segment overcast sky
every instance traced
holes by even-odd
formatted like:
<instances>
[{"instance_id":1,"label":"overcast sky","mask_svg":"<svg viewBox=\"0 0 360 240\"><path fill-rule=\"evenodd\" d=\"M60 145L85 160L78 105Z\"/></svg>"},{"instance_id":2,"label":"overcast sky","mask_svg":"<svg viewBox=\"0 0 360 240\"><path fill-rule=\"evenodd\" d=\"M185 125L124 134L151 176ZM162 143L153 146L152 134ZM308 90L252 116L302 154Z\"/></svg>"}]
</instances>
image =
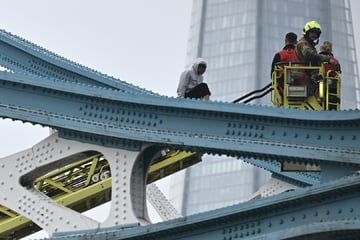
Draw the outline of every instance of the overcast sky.
<instances>
[{"instance_id":1,"label":"overcast sky","mask_svg":"<svg viewBox=\"0 0 360 240\"><path fill-rule=\"evenodd\" d=\"M20 0L1 0L0 28L22 37L62 56L86 66L128 82L164 95L175 96L179 75L184 69L187 40L189 28L192 0L63 0L59 1L39 0L26 1ZM0 158L30 147L48 135L48 130L31 124L15 123L9 120L0 120ZM358 13L360 9L360 0L351 0L355 32L358 50L357 56L359 57L360 39L360 17Z\"/></svg>"},{"instance_id":2,"label":"overcast sky","mask_svg":"<svg viewBox=\"0 0 360 240\"><path fill-rule=\"evenodd\" d=\"M62 56L101 72L164 95L175 96L179 75L184 68L188 31L189 30L192 1L188 0L83 0L65 0L59 1L37 0L28 1L14 0L1 0L0 28L24 38ZM36 143L47 135L48 131L38 126L34 129L31 124L15 124L9 120L0 120L0 134L7 137L0 138L0 157L8 155L29 147Z\"/></svg>"}]
</instances>

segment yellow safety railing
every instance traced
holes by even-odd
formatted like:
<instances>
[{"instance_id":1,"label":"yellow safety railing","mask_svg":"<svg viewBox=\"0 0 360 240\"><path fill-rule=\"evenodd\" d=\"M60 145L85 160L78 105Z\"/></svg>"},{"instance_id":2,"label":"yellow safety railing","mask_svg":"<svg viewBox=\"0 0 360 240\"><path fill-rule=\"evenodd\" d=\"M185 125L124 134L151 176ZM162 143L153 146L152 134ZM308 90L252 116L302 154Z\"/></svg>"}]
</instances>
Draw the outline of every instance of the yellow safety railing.
<instances>
[{"instance_id":1,"label":"yellow safety railing","mask_svg":"<svg viewBox=\"0 0 360 240\"><path fill-rule=\"evenodd\" d=\"M321 66L304 66L300 64L287 63L285 64L281 63L276 65L272 76L272 83L274 90L271 95L271 100L274 105L289 108L307 109L316 110L340 110L341 79L341 73L332 67L334 66L324 62Z\"/></svg>"}]
</instances>

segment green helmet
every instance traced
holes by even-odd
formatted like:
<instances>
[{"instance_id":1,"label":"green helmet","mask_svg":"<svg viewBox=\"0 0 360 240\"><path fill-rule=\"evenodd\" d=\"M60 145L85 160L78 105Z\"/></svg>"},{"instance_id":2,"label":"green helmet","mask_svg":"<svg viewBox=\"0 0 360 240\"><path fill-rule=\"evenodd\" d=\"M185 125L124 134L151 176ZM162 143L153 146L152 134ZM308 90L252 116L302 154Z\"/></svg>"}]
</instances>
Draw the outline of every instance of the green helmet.
<instances>
[{"instance_id":1,"label":"green helmet","mask_svg":"<svg viewBox=\"0 0 360 240\"><path fill-rule=\"evenodd\" d=\"M310 30L314 30L318 32L320 37L321 31L321 27L319 23L313 20L314 21L310 21L305 24L303 30L303 35L305 36Z\"/></svg>"}]
</instances>

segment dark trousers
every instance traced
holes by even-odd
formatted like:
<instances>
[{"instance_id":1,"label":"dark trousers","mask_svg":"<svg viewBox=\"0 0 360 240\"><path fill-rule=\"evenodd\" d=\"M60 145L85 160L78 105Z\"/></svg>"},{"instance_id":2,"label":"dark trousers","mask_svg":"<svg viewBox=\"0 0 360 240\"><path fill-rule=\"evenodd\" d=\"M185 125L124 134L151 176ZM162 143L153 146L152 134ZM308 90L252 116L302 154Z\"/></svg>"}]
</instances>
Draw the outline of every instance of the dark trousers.
<instances>
[{"instance_id":1,"label":"dark trousers","mask_svg":"<svg viewBox=\"0 0 360 240\"><path fill-rule=\"evenodd\" d=\"M200 83L200 84L192 88L189 92L185 93L185 98L202 98L207 95L211 95L210 91L207 84L205 83Z\"/></svg>"}]
</instances>

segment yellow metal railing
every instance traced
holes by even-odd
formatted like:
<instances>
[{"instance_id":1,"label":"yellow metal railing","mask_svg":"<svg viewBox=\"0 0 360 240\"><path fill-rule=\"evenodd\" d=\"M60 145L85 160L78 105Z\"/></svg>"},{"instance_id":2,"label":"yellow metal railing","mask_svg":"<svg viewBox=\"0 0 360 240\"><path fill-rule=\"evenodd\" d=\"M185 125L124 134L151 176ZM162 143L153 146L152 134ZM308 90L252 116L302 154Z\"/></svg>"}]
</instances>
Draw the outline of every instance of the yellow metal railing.
<instances>
[{"instance_id":1,"label":"yellow metal railing","mask_svg":"<svg viewBox=\"0 0 360 240\"><path fill-rule=\"evenodd\" d=\"M320 66L304 66L297 64L288 63L286 64L279 64L275 66L275 69L272 75L272 82L274 90L271 95L271 100L274 105L289 108L307 109L316 110L340 110L341 73L333 68L331 64L324 63Z\"/></svg>"},{"instance_id":2,"label":"yellow metal railing","mask_svg":"<svg viewBox=\"0 0 360 240\"><path fill-rule=\"evenodd\" d=\"M111 173L109 163L102 154L94 154L94 155L51 172L35 180L35 188L49 197L58 203L79 212L83 212L90 209L105 203L111 200ZM158 159L154 159L149 169L147 182L148 184L188 167L201 161L201 157L198 153L188 152L163 150L164 154ZM0 239L17 239L24 237L40 230L40 228L30 220L7 208L0 205Z\"/></svg>"}]
</instances>

